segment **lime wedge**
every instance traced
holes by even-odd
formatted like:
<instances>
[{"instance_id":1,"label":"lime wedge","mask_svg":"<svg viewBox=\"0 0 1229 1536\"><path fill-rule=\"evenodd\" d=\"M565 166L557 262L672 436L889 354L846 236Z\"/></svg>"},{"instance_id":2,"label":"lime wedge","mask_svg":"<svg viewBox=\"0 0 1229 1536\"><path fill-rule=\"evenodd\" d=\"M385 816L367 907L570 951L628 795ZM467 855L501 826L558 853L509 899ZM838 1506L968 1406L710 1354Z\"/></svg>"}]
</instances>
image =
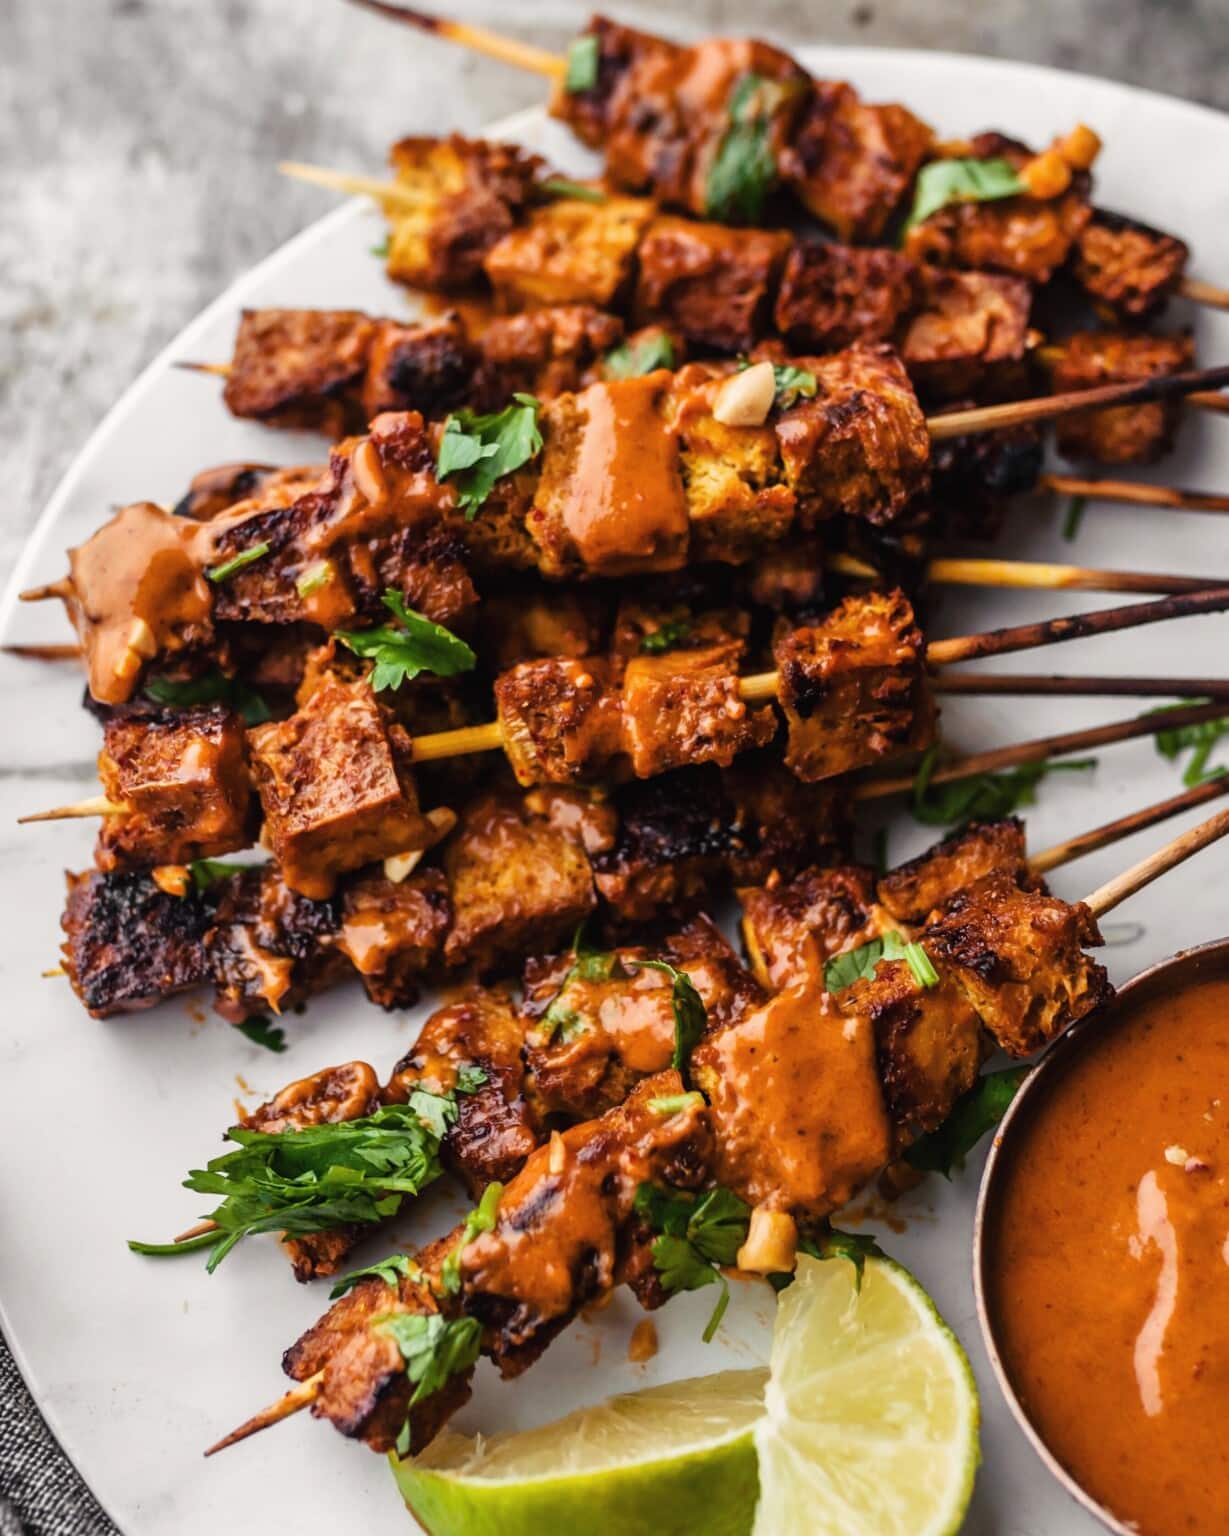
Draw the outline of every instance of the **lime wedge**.
<instances>
[{"instance_id":1,"label":"lime wedge","mask_svg":"<svg viewBox=\"0 0 1229 1536\"><path fill-rule=\"evenodd\" d=\"M411 1512L431 1536L688 1536L701 1529L708 1536L748 1536L758 1493L752 1427L763 1411L765 1370L726 1371L623 1395L531 1431L472 1439L449 1431L442 1434L418 1457L402 1462L390 1457L398 1486Z\"/></svg>"},{"instance_id":2,"label":"lime wedge","mask_svg":"<svg viewBox=\"0 0 1229 1536\"><path fill-rule=\"evenodd\" d=\"M782 1293L775 1325L765 1413L753 1432L762 1487L753 1536L806 1532L808 1536L944 1536L959 1529L968 1505L979 1460L979 1406L975 1382L965 1353L925 1292L907 1271L889 1260L868 1258L859 1292L852 1263L800 1258L794 1283Z\"/></svg>"}]
</instances>

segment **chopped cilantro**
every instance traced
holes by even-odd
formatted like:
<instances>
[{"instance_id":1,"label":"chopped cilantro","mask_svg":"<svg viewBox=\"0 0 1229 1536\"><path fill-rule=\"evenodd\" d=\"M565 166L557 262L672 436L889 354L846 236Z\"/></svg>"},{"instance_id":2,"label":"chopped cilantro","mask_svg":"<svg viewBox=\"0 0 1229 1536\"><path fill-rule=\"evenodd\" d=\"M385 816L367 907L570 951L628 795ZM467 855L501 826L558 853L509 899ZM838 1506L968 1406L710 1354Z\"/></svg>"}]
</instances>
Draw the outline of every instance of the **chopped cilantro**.
<instances>
[{"instance_id":1,"label":"chopped cilantro","mask_svg":"<svg viewBox=\"0 0 1229 1536\"><path fill-rule=\"evenodd\" d=\"M666 653L674 648L692 633L692 624L686 620L664 622L654 631L644 636L639 644L641 653L654 655Z\"/></svg>"},{"instance_id":2,"label":"chopped cilantro","mask_svg":"<svg viewBox=\"0 0 1229 1536\"><path fill-rule=\"evenodd\" d=\"M550 177L538 184L539 191L551 198L582 201L592 203L604 203L607 199L607 194L603 189L584 183L560 177Z\"/></svg>"},{"instance_id":3,"label":"chopped cilantro","mask_svg":"<svg viewBox=\"0 0 1229 1536\"><path fill-rule=\"evenodd\" d=\"M1229 712L1225 717L1196 724L1166 729L1159 720L1155 740L1158 753L1174 762L1184 751L1191 750L1192 755L1183 773L1183 784L1192 788L1226 773L1226 767L1207 768L1208 760L1215 746L1229 731ZM1210 703L1210 699L1190 699L1158 709L1154 712L1159 718L1169 711L1189 708L1199 704Z\"/></svg>"},{"instance_id":4,"label":"chopped cilantro","mask_svg":"<svg viewBox=\"0 0 1229 1536\"><path fill-rule=\"evenodd\" d=\"M282 1028L259 1016L252 1016L233 1026L242 1034L252 1042L276 1054L284 1053L287 1049L285 1033Z\"/></svg>"},{"instance_id":5,"label":"chopped cilantro","mask_svg":"<svg viewBox=\"0 0 1229 1536\"><path fill-rule=\"evenodd\" d=\"M218 565L206 569L205 574L208 579L216 584L223 582L241 570L261 559L269 553L271 547L267 541L262 541L240 551Z\"/></svg>"},{"instance_id":6,"label":"chopped cilantro","mask_svg":"<svg viewBox=\"0 0 1229 1536\"><path fill-rule=\"evenodd\" d=\"M1010 162L1003 158L980 159L937 159L924 166L917 177L914 203L904 226L905 233L943 208L957 203L999 200L1024 193L1027 189Z\"/></svg>"},{"instance_id":7,"label":"chopped cilantro","mask_svg":"<svg viewBox=\"0 0 1229 1536\"><path fill-rule=\"evenodd\" d=\"M639 960L635 962L638 967L660 971L671 979L671 1003L674 1016L675 1040L672 1065L682 1075L685 1086L689 1083L689 1066L691 1053L704 1035L708 1023L705 1006L689 975L664 961L652 960Z\"/></svg>"},{"instance_id":8,"label":"chopped cilantro","mask_svg":"<svg viewBox=\"0 0 1229 1536\"><path fill-rule=\"evenodd\" d=\"M672 370L677 364L674 345L669 335L662 331L653 331L637 340L620 344L606 353L602 363L602 375L610 381L641 377L660 369Z\"/></svg>"},{"instance_id":9,"label":"chopped cilantro","mask_svg":"<svg viewBox=\"0 0 1229 1536\"><path fill-rule=\"evenodd\" d=\"M337 637L355 654L375 661L370 683L374 691L394 690L426 670L440 676L451 676L472 669L476 661L475 653L467 644L446 628L407 608L401 594L390 588L383 595L382 601L395 617L396 627L387 625L360 631L336 631Z\"/></svg>"},{"instance_id":10,"label":"chopped cilantro","mask_svg":"<svg viewBox=\"0 0 1229 1536\"><path fill-rule=\"evenodd\" d=\"M449 1294L456 1294L460 1288L460 1264L465 1248L478 1234L493 1230L504 1187L502 1183L493 1180L485 1189L479 1203L467 1216L459 1243L441 1264L440 1277L442 1288Z\"/></svg>"},{"instance_id":11,"label":"chopped cilantro","mask_svg":"<svg viewBox=\"0 0 1229 1536\"><path fill-rule=\"evenodd\" d=\"M720 1284L721 1294L703 1334L704 1342L710 1342L721 1322L729 1300L728 1282L718 1267L733 1265L747 1236L751 1208L730 1190L718 1188L697 1196L647 1183L638 1185L633 1210L656 1235L652 1247L654 1265L667 1292L698 1289L711 1284Z\"/></svg>"},{"instance_id":12,"label":"chopped cilantro","mask_svg":"<svg viewBox=\"0 0 1229 1536\"><path fill-rule=\"evenodd\" d=\"M240 715L248 726L264 723L271 718L271 711L263 698L255 689L235 678L228 677L217 667L199 677L179 682L165 677L151 677L144 683L144 694L153 702L180 708L186 708L212 703L223 703Z\"/></svg>"},{"instance_id":13,"label":"chopped cilantro","mask_svg":"<svg viewBox=\"0 0 1229 1536\"><path fill-rule=\"evenodd\" d=\"M921 944L917 942L906 942L898 932L890 932L853 949L837 955L827 961L824 968L824 985L829 992L839 992L860 980L872 978L880 961L906 961L917 985L927 989L938 984L938 974Z\"/></svg>"},{"instance_id":14,"label":"chopped cilantro","mask_svg":"<svg viewBox=\"0 0 1229 1536\"><path fill-rule=\"evenodd\" d=\"M820 1260L838 1258L847 1260L855 1267L855 1290L860 1291L867 1257L886 1257L872 1235L851 1233L828 1227L817 1234L803 1236L798 1243L798 1252ZM769 1276L770 1282L777 1291L784 1289L793 1281L792 1273Z\"/></svg>"},{"instance_id":15,"label":"chopped cilantro","mask_svg":"<svg viewBox=\"0 0 1229 1536\"><path fill-rule=\"evenodd\" d=\"M230 878L234 874L241 872L246 866L237 863L210 859L196 859L189 864L189 870L195 890L199 893L207 892L213 885Z\"/></svg>"},{"instance_id":16,"label":"chopped cilantro","mask_svg":"<svg viewBox=\"0 0 1229 1536\"><path fill-rule=\"evenodd\" d=\"M938 759L938 747L931 747L924 756L915 779L911 809L914 818L923 824L946 826L974 819L999 819L1036 802L1036 786L1052 773L1089 771L1096 766L1097 758L1087 758L1025 764L1001 773L981 773L937 785L931 783Z\"/></svg>"},{"instance_id":17,"label":"chopped cilantro","mask_svg":"<svg viewBox=\"0 0 1229 1536\"><path fill-rule=\"evenodd\" d=\"M375 1317L371 1324L394 1338L401 1352L408 1378L416 1386L410 1401L410 1408L424 1398L440 1390L452 1376L470 1368L478 1359L482 1329L476 1319L469 1317L446 1319L441 1314L392 1313ZM403 1455L409 1452L409 1422L408 1417L397 1443L398 1452Z\"/></svg>"},{"instance_id":18,"label":"chopped cilantro","mask_svg":"<svg viewBox=\"0 0 1229 1536\"><path fill-rule=\"evenodd\" d=\"M1031 1069L1028 1065L982 1075L971 1090L958 1099L947 1119L935 1131L922 1134L904 1153L905 1161L921 1172L939 1172L950 1181L953 1168L957 1167L985 1134L998 1125Z\"/></svg>"},{"instance_id":19,"label":"chopped cilantro","mask_svg":"<svg viewBox=\"0 0 1229 1536\"><path fill-rule=\"evenodd\" d=\"M406 1254L396 1254L367 1267L349 1273L338 1278L329 1292L329 1300L336 1300L366 1279L377 1278L393 1289L397 1288L398 1278L404 1276L417 1280L422 1274L420 1266Z\"/></svg>"},{"instance_id":20,"label":"chopped cilantro","mask_svg":"<svg viewBox=\"0 0 1229 1536\"><path fill-rule=\"evenodd\" d=\"M445 422L437 457L437 472L440 482L452 477L466 521L471 521L488 497L497 481L535 459L544 444L538 424L539 401L529 394L517 393L502 411L480 415L467 408L451 414Z\"/></svg>"},{"instance_id":21,"label":"chopped cilantro","mask_svg":"<svg viewBox=\"0 0 1229 1536\"><path fill-rule=\"evenodd\" d=\"M369 250L372 256L383 260L387 259L390 253L390 237L386 235L383 240L379 243L370 247Z\"/></svg>"},{"instance_id":22,"label":"chopped cilantro","mask_svg":"<svg viewBox=\"0 0 1229 1536\"><path fill-rule=\"evenodd\" d=\"M586 34L572 40L567 50L564 89L570 95L592 90L597 83L599 63L599 43L596 35Z\"/></svg>"},{"instance_id":23,"label":"chopped cilantro","mask_svg":"<svg viewBox=\"0 0 1229 1536\"><path fill-rule=\"evenodd\" d=\"M1063 538L1070 542L1076 539L1086 510L1087 498L1083 496L1073 496L1070 500L1064 520L1062 531Z\"/></svg>"},{"instance_id":24,"label":"chopped cilantro","mask_svg":"<svg viewBox=\"0 0 1229 1536\"><path fill-rule=\"evenodd\" d=\"M783 95L781 86L749 71L737 81L729 97L727 126L707 176L705 195L705 215L721 222L755 224L761 220L766 201L777 182L778 174L770 140L771 118Z\"/></svg>"}]
</instances>

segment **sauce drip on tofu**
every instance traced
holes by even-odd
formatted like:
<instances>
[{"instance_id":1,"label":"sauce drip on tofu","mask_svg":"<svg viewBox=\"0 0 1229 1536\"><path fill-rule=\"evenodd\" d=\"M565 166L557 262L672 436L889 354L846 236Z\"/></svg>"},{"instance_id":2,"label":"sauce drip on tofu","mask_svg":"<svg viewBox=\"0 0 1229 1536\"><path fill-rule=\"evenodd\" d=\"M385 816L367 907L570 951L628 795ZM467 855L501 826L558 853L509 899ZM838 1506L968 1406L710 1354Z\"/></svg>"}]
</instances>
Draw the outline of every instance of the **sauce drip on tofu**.
<instances>
[{"instance_id":1,"label":"sauce drip on tofu","mask_svg":"<svg viewBox=\"0 0 1229 1536\"><path fill-rule=\"evenodd\" d=\"M1021 1126L1011 1160L1005 1166L988 1248L989 1306L1003 1361L1021 1404L1053 1454L1094 1498L1146 1536L1179 1531L1197 1536L1229 1530L1229 1268L1229 973L1125 1004L1085 1041Z\"/></svg>"}]
</instances>

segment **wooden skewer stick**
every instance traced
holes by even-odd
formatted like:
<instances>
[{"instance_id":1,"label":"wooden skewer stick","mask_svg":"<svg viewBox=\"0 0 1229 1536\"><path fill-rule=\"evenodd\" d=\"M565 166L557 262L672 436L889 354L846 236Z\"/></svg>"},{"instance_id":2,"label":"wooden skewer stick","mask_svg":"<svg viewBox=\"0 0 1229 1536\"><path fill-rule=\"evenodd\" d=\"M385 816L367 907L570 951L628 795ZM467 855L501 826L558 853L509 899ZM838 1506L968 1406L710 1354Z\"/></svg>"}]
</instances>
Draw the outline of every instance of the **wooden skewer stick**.
<instances>
[{"instance_id":1,"label":"wooden skewer stick","mask_svg":"<svg viewBox=\"0 0 1229 1536\"><path fill-rule=\"evenodd\" d=\"M402 5L388 3L384 0L353 0L356 4L390 18L515 67L553 80L563 78L568 63L564 57L479 26L437 17Z\"/></svg>"},{"instance_id":2,"label":"wooden skewer stick","mask_svg":"<svg viewBox=\"0 0 1229 1536\"><path fill-rule=\"evenodd\" d=\"M1166 594L1207 590L1212 578L1108 570L1058 563L983 559L935 558L926 567L926 578L936 584L1019 589L1072 590ZM834 556L828 563L831 569L839 569Z\"/></svg>"},{"instance_id":3,"label":"wooden skewer stick","mask_svg":"<svg viewBox=\"0 0 1229 1536\"><path fill-rule=\"evenodd\" d=\"M1225 809L1184 833L1102 886L1085 898L1084 904L1090 909L1094 917L1099 918L1165 873L1229 832L1229 809Z\"/></svg>"},{"instance_id":4,"label":"wooden skewer stick","mask_svg":"<svg viewBox=\"0 0 1229 1536\"><path fill-rule=\"evenodd\" d=\"M54 582L22 591L19 595L19 599L24 602L35 602L53 599L68 599L72 594L73 589L71 578L66 576Z\"/></svg>"},{"instance_id":5,"label":"wooden skewer stick","mask_svg":"<svg viewBox=\"0 0 1229 1536\"><path fill-rule=\"evenodd\" d=\"M934 690L941 694L978 696L997 695L1005 696L1108 697L1112 696L1229 699L1229 678L1145 678L1129 676L1092 676L968 673L945 672L934 680Z\"/></svg>"},{"instance_id":6,"label":"wooden skewer stick","mask_svg":"<svg viewBox=\"0 0 1229 1536\"><path fill-rule=\"evenodd\" d=\"M1029 858L1028 865L1033 872L1043 874L1161 822L1229 792L1229 774L1218 776L1168 799L1066 840Z\"/></svg>"},{"instance_id":7,"label":"wooden skewer stick","mask_svg":"<svg viewBox=\"0 0 1229 1536\"><path fill-rule=\"evenodd\" d=\"M52 643L48 644L13 644L0 647L3 653L26 659L52 661L77 659L81 653L79 645L68 643Z\"/></svg>"},{"instance_id":8,"label":"wooden skewer stick","mask_svg":"<svg viewBox=\"0 0 1229 1536\"><path fill-rule=\"evenodd\" d=\"M18 818L18 824L24 824L67 819L76 819L129 813L129 808L124 802L113 802L105 796L100 795L68 805L26 815Z\"/></svg>"},{"instance_id":9,"label":"wooden skewer stick","mask_svg":"<svg viewBox=\"0 0 1229 1536\"><path fill-rule=\"evenodd\" d=\"M1195 278L1183 277L1179 284L1178 291L1181 296L1193 302L1216 308L1229 310L1229 290L1217 286Z\"/></svg>"},{"instance_id":10,"label":"wooden skewer stick","mask_svg":"<svg viewBox=\"0 0 1229 1536\"><path fill-rule=\"evenodd\" d=\"M1177 510L1217 513L1229 513L1229 495L1219 494L1138 482L1113 480L1057 474L1042 475L1038 483L1040 489L1062 495L1080 496L1127 504L1171 508Z\"/></svg>"},{"instance_id":11,"label":"wooden skewer stick","mask_svg":"<svg viewBox=\"0 0 1229 1536\"><path fill-rule=\"evenodd\" d=\"M175 362L173 366L181 370L195 372L228 379L232 371L232 364L220 363L213 363L189 360Z\"/></svg>"},{"instance_id":12,"label":"wooden skewer stick","mask_svg":"<svg viewBox=\"0 0 1229 1536\"><path fill-rule=\"evenodd\" d=\"M274 1403L261 1410L236 1429L208 1448L203 1454L208 1457L248 1437L277 1423L311 1405L320 1394L324 1373L323 1369L286 1393Z\"/></svg>"},{"instance_id":13,"label":"wooden skewer stick","mask_svg":"<svg viewBox=\"0 0 1229 1536\"><path fill-rule=\"evenodd\" d=\"M173 1238L173 1243L185 1243L213 1231L220 1230L219 1224L211 1219L204 1219Z\"/></svg>"},{"instance_id":14,"label":"wooden skewer stick","mask_svg":"<svg viewBox=\"0 0 1229 1536\"><path fill-rule=\"evenodd\" d=\"M284 161L277 164L277 171L290 177L351 195L365 195L385 205L395 204L412 211L422 207L422 198L418 193L393 181L339 171L302 162Z\"/></svg>"}]
</instances>

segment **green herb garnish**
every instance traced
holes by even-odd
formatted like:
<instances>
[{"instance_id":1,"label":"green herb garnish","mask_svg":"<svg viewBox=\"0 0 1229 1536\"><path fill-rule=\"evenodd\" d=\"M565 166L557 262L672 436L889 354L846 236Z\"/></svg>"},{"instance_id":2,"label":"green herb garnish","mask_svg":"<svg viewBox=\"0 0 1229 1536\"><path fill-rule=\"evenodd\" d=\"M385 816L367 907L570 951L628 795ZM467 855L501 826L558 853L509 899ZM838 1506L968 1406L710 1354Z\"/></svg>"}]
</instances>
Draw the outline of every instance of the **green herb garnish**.
<instances>
[{"instance_id":1,"label":"green herb garnish","mask_svg":"<svg viewBox=\"0 0 1229 1536\"><path fill-rule=\"evenodd\" d=\"M284 1053L288 1049L284 1029L259 1016L252 1016L233 1026L250 1041L276 1054Z\"/></svg>"},{"instance_id":2,"label":"green herb garnish","mask_svg":"<svg viewBox=\"0 0 1229 1536\"><path fill-rule=\"evenodd\" d=\"M409 1406L440 1390L452 1376L468 1369L476 1363L480 1351L481 1327L476 1319L469 1317L446 1319L440 1314L392 1313L372 1318L372 1325L393 1338L402 1354L407 1376L415 1388ZM408 1417L397 1441L398 1454L405 1456L410 1450L410 1422Z\"/></svg>"},{"instance_id":3,"label":"green herb garnish","mask_svg":"<svg viewBox=\"0 0 1229 1536\"><path fill-rule=\"evenodd\" d=\"M1062 531L1062 537L1069 542L1073 542L1077 537L1086 510L1087 498L1083 496L1073 496L1070 500L1064 520Z\"/></svg>"},{"instance_id":4,"label":"green herb garnish","mask_svg":"<svg viewBox=\"0 0 1229 1536\"><path fill-rule=\"evenodd\" d=\"M386 235L380 243L372 246L368 249L371 255L379 259L386 260L390 253L390 237Z\"/></svg>"},{"instance_id":5,"label":"green herb garnish","mask_svg":"<svg viewBox=\"0 0 1229 1536\"><path fill-rule=\"evenodd\" d=\"M767 198L777 183L778 173L770 141L771 118L783 95L781 86L753 73L746 73L735 84L728 103L728 124L707 177L705 196L705 214L724 223L760 223Z\"/></svg>"},{"instance_id":6,"label":"green herb garnish","mask_svg":"<svg viewBox=\"0 0 1229 1536\"><path fill-rule=\"evenodd\" d=\"M785 365L773 364L774 382L774 408L787 409L803 397L810 398L817 394L818 382L814 372L789 364ZM749 358L741 358L737 366L739 373L754 365Z\"/></svg>"},{"instance_id":7,"label":"green herb garnish","mask_svg":"<svg viewBox=\"0 0 1229 1536\"><path fill-rule=\"evenodd\" d=\"M602 189L583 183L560 177L552 177L544 180L538 184L538 190L549 198L575 200L591 203L604 203L607 199L607 193Z\"/></svg>"},{"instance_id":8,"label":"green herb garnish","mask_svg":"<svg viewBox=\"0 0 1229 1536\"><path fill-rule=\"evenodd\" d=\"M1003 158L980 159L967 158L934 160L921 169L917 179L914 203L904 226L905 233L945 207L960 203L998 200L1025 193L1027 188L1010 162Z\"/></svg>"},{"instance_id":9,"label":"green herb garnish","mask_svg":"<svg viewBox=\"0 0 1229 1536\"><path fill-rule=\"evenodd\" d=\"M440 1278L444 1292L455 1294L460 1290L460 1264L465 1249L476 1236L494 1228L498 1209L504 1188L502 1183L494 1180L484 1191L479 1203L467 1216L459 1242L441 1265Z\"/></svg>"},{"instance_id":10,"label":"green herb garnish","mask_svg":"<svg viewBox=\"0 0 1229 1536\"><path fill-rule=\"evenodd\" d=\"M688 620L667 621L651 633L645 635L640 641L640 649L642 653L654 655L666 653L674 648L692 633L692 625Z\"/></svg>"},{"instance_id":11,"label":"green herb garnish","mask_svg":"<svg viewBox=\"0 0 1229 1536\"><path fill-rule=\"evenodd\" d=\"M558 992L542 1016L538 1026L549 1044L558 1032L565 1044L587 1028L587 1021L564 1001L566 993L574 981L602 983L615 979L625 979L630 973L625 970L617 953L578 949L573 945L577 958L564 976ZM583 942L578 928L576 944Z\"/></svg>"},{"instance_id":12,"label":"green herb garnish","mask_svg":"<svg viewBox=\"0 0 1229 1536\"><path fill-rule=\"evenodd\" d=\"M144 683L144 695L155 703L181 708L186 708L221 702L239 714L248 726L258 725L271 719L271 711L263 698L255 689L235 678L230 678L216 668L200 677L182 681L153 676Z\"/></svg>"},{"instance_id":13,"label":"green herb garnish","mask_svg":"<svg viewBox=\"0 0 1229 1536\"><path fill-rule=\"evenodd\" d=\"M729 1302L729 1285L719 1266L733 1265L747 1236L751 1208L731 1191L719 1187L698 1197L645 1182L638 1185L633 1210L657 1236L652 1245L653 1262L666 1292L697 1289L719 1283L722 1292L702 1336L709 1343L719 1327Z\"/></svg>"},{"instance_id":14,"label":"green herb garnish","mask_svg":"<svg viewBox=\"0 0 1229 1536\"><path fill-rule=\"evenodd\" d=\"M950 1181L953 1168L957 1167L982 1138L1000 1122L1031 1068L1022 1066L982 1075L972 1089L958 1099L947 1119L935 1131L922 1134L904 1153L905 1161L921 1172L938 1172Z\"/></svg>"},{"instance_id":15,"label":"green herb garnish","mask_svg":"<svg viewBox=\"0 0 1229 1536\"><path fill-rule=\"evenodd\" d=\"M667 1116L682 1112L693 1106L704 1106L704 1095L695 1090L679 1094L656 1097L648 1100L648 1108L654 1113Z\"/></svg>"},{"instance_id":16,"label":"green herb garnish","mask_svg":"<svg viewBox=\"0 0 1229 1536\"><path fill-rule=\"evenodd\" d=\"M453 413L446 420L437 456L437 475L441 482L452 476L466 521L471 521L488 497L496 482L536 458L544 443L538 426L539 401L531 395L518 393L502 411L480 415L467 408Z\"/></svg>"},{"instance_id":17,"label":"green herb garnish","mask_svg":"<svg viewBox=\"0 0 1229 1536\"><path fill-rule=\"evenodd\" d=\"M220 564L206 569L205 574L208 579L216 584L223 582L241 570L265 557L270 551L270 544L265 540L238 552Z\"/></svg>"},{"instance_id":18,"label":"green herb garnish","mask_svg":"<svg viewBox=\"0 0 1229 1536\"><path fill-rule=\"evenodd\" d=\"M1222 775L1227 771L1225 767L1207 768L1208 760L1215 746L1229 731L1229 713L1225 717L1191 725L1169 728L1159 725L1155 738L1156 746L1161 755L1172 761L1177 759L1183 751L1192 750L1192 755L1183 773L1183 784L1192 788ZM1211 699L1189 699L1153 711L1160 717L1168 711L1190 708L1200 704L1210 703Z\"/></svg>"},{"instance_id":19,"label":"green herb garnish","mask_svg":"<svg viewBox=\"0 0 1229 1536\"><path fill-rule=\"evenodd\" d=\"M664 961L654 960L635 960L636 967L657 970L671 979L671 1004L674 1017L675 1042L671 1065L682 1075L685 1087L689 1084L689 1067L691 1053L704 1035L707 1025L707 1017L704 1003L689 975Z\"/></svg>"},{"instance_id":20,"label":"green herb garnish","mask_svg":"<svg viewBox=\"0 0 1229 1536\"><path fill-rule=\"evenodd\" d=\"M329 1293L329 1300L336 1300L366 1279L377 1278L395 1290L400 1277L420 1278L422 1274L420 1266L406 1254L396 1254L369 1266L349 1273L337 1279Z\"/></svg>"},{"instance_id":21,"label":"green herb garnish","mask_svg":"<svg viewBox=\"0 0 1229 1536\"><path fill-rule=\"evenodd\" d=\"M575 94L591 90L597 85L599 62L599 43L596 35L588 34L574 39L567 48L564 88L567 93Z\"/></svg>"},{"instance_id":22,"label":"green herb garnish","mask_svg":"<svg viewBox=\"0 0 1229 1536\"><path fill-rule=\"evenodd\" d=\"M860 1292L867 1257L886 1257L873 1236L851 1233L828 1227L818 1234L806 1235L799 1239L798 1252L820 1260L845 1259L855 1267L855 1290ZM769 1282L778 1293L793 1282L793 1274L769 1275Z\"/></svg>"},{"instance_id":23,"label":"green herb garnish","mask_svg":"<svg viewBox=\"0 0 1229 1536\"><path fill-rule=\"evenodd\" d=\"M842 991L860 980L873 978L881 961L906 961L917 985L929 989L939 982L938 974L920 942L906 942L898 932L890 932L853 949L834 956L824 964L824 984L827 991L834 993Z\"/></svg>"},{"instance_id":24,"label":"green herb garnish","mask_svg":"<svg viewBox=\"0 0 1229 1536\"><path fill-rule=\"evenodd\" d=\"M188 867L194 888L199 893L205 893L214 885L223 881L251 866L247 866L232 862L209 859L192 860Z\"/></svg>"},{"instance_id":25,"label":"green herb garnish","mask_svg":"<svg viewBox=\"0 0 1229 1536\"><path fill-rule=\"evenodd\" d=\"M1041 781L1054 773L1091 771L1097 764L1096 758L1026 764L1001 773L981 773L938 785L931 782L938 760L938 747L931 747L924 756L915 779L911 810L915 820L927 825L946 826L975 819L1000 819L1036 802L1036 788Z\"/></svg>"},{"instance_id":26,"label":"green herb garnish","mask_svg":"<svg viewBox=\"0 0 1229 1536\"><path fill-rule=\"evenodd\" d=\"M306 568L297 578L295 582L296 590L300 597L306 598L331 580L334 568L329 560L321 560Z\"/></svg>"},{"instance_id":27,"label":"green herb garnish","mask_svg":"<svg viewBox=\"0 0 1229 1536\"><path fill-rule=\"evenodd\" d=\"M676 355L673 343L668 333L657 331L644 336L634 342L625 342L607 352L602 363L602 374L608 380L620 380L644 376L660 369L672 370L676 365Z\"/></svg>"},{"instance_id":28,"label":"green herb garnish","mask_svg":"<svg viewBox=\"0 0 1229 1536\"><path fill-rule=\"evenodd\" d=\"M468 645L446 628L407 608L401 594L390 588L383 594L382 601L395 617L396 627L387 625L360 631L335 631L336 635L354 654L376 661L370 680L374 692L394 690L427 670L442 678L473 669L477 657Z\"/></svg>"}]
</instances>

